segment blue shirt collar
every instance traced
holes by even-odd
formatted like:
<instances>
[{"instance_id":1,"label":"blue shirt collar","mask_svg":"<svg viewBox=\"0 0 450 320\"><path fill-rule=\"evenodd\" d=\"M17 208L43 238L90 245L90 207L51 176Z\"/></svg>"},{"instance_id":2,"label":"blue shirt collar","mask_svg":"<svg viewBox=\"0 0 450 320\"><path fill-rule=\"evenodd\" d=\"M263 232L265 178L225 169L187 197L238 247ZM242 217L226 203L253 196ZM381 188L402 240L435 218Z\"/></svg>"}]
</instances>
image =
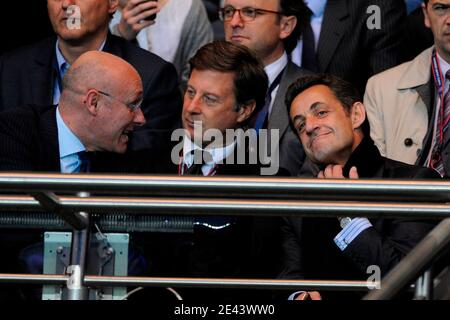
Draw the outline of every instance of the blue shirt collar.
<instances>
[{"instance_id":1,"label":"blue shirt collar","mask_svg":"<svg viewBox=\"0 0 450 320\"><path fill-rule=\"evenodd\" d=\"M309 9L313 12L313 16L318 17L319 17L323 16L325 9L325 5L326 7L327 0L305 0L305 2Z\"/></svg>"},{"instance_id":2,"label":"blue shirt collar","mask_svg":"<svg viewBox=\"0 0 450 320\"><path fill-rule=\"evenodd\" d=\"M56 56L58 67L60 74L64 74L65 73L63 69L65 69L67 70L70 66L65 59L59 47L59 39L57 39L55 46ZM103 51L106 42L106 38L102 43L98 51Z\"/></svg>"},{"instance_id":3,"label":"blue shirt collar","mask_svg":"<svg viewBox=\"0 0 450 320\"><path fill-rule=\"evenodd\" d=\"M56 110L56 117L58 133L58 138L60 159L73 154L77 154L79 152L87 150L78 138L67 126L64 122L60 114L59 109L59 105Z\"/></svg>"}]
</instances>

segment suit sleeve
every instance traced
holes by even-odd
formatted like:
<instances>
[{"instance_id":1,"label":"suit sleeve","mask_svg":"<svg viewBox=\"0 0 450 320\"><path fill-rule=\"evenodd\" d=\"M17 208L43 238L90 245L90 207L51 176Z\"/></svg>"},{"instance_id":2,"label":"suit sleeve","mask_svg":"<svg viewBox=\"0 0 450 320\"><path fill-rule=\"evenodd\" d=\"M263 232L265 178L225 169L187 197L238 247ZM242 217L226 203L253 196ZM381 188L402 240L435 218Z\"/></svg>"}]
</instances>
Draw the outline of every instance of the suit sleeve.
<instances>
[{"instance_id":1,"label":"suit sleeve","mask_svg":"<svg viewBox=\"0 0 450 320\"><path fill-rule=\"evenodd\" d=\"M358 235L347 247L343 252L346 256L350 258L363 273L366 273L368 267L372 265L379 266L383 276L406 256L438 223L434 220L421 220L395 219L389 220L387 219L383 221L383 226L381 230L374 227L368 228ZM434 179L438 178L437 173L427 168L418 168L417 174L409 179Z\"/></svg>"},{"instance_id":2,"label":"suit sleeve","mask_svg":"<svg viewBox=\"0 0 450 320\"><path fill-rule=\"evenodd\" d=\"M372 8L376 11L367 11L368 36L367 39L370 47L368 49L369 56L370 74L375 74L400 64L403 60L402 54L403 32L406 20L406 8L404 0L381 0L377 1L373 1L374 6L367 7ZM374 22L380 23L368 28L372 17ZM380 9L380 19L377 20L377 9Z\"/></svg>"},{"instance_id":3,"label":"suit sleeve","mask_svg":"<svg viewBox=\"0 0 450 320\"><path fill-rule=\"evenodd\" d=\"M282 237L282 270L278 276L279 279L303 279L304 277L302 262L301 238L300 235L302 223L302 218L283 218L281 229Z\"/></svg>"},{"instance_id":4,"label":"suit sleeve","mask_svg":"<svg viewBox=\"0 0 450 320\"><path fill-rule=\"evenodd\" d=\"M37 140L37 137L35 137L32 129L33 125L28 121L26 116L22 116L19 114L13 114L9 112L3 112L0 116L0 171L32 171L36 168L33 168L32 161L36 156L38 146L32 143Z\"/></svg>"}]
</instances>

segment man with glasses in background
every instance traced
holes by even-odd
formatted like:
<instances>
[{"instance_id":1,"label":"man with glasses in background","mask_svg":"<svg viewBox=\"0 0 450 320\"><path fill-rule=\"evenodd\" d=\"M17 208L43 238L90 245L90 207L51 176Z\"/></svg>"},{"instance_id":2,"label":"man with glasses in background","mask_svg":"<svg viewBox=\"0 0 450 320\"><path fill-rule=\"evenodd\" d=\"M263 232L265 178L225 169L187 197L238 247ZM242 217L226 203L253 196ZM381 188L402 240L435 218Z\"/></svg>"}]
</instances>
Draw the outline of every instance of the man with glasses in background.
<instances>
[{"instance_id":1,"label":"man with glasses in background","mask_svg":"<svg viewBox=\"0 0 450 320\"><path fill-rule=\"evenodd\" d=\"M298 67L289 61L288 55L295 47L300 36L300 24L308 19L307 9L302 0L225 0L224 5L220 12L220 16L224 23L226 40L243 45L253 50L263 63L269 79L269 89L267 93L265 106L257 113L253 117L250 122L255 129L279 130L279 141L271 141L268 133L268 147L272 143L279 143L278 149L280 162L279 166L288 170L293 176L298 173L305 157L302 147L295 134L289 125L289 118L284 102L284 97L290 83L309 72Z\"/></svg>"}]
</instances>

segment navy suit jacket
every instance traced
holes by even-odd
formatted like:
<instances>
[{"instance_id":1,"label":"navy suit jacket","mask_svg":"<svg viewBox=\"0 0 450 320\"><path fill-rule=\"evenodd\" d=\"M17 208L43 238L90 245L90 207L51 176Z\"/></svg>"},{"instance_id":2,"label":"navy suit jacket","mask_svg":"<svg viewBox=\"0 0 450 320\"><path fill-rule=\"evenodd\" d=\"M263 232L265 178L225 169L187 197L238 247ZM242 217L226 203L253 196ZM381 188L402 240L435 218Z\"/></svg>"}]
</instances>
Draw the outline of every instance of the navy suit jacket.
<instances>
[{"instance_id":1,"label":"navy suit jacket","mask_svg":"<svg viewBox=\"0 0 450 320\"><path fill-rule=\"evenodd\" d=\"M172 130L179 126L182 105L176 70L172 65L157 56L134 45L119 37L108 34L104 49L104 51L120 57L130 63L138 72L142 79L144 91L144 99L142 107L147 123L135 131L130 142L130 149L135 150L156 148L159 144L164 143ZM55 51L56 37L53 36L35 44L4 54L0 59L0 111L12 109L26 105L36 105L45 106L53 104L53 91L56 72L56 55Z\"/></svg>"}]
</instances>

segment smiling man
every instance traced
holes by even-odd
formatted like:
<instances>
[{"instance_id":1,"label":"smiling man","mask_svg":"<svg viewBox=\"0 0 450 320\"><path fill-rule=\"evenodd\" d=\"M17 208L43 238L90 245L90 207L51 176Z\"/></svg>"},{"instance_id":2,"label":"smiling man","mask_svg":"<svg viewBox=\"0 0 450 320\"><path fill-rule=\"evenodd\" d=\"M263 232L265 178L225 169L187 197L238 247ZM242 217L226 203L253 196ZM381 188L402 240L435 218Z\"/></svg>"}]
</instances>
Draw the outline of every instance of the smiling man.
<instances>
[{"instance_id":1,"label":"smiling man","mask_svg":"<svg viewBox=\"0 0 450 320\"><path fill-rule=\"evenodd\" d=\"M365 108L355 88L347 82L331 75L317 75L306 77L297 81L289 88L286 99L293 125L309 159L321 167L318 178L355 179L361 178L420 179L440 178L436 172L427 168L412 166L382 157L367 134L364 125L366 118ZM375 219L342 217L338 219L322 218L286 218L283 228L284 238L284 268L280 278L309 279L367 279L367 268L372 265L379 267L382 277L396 264L430 231L434 223L421 221L379 218Z\"/></svg>"},{"instance_id":2,"label":"smiling man","mask_svg":"<svg viewBox=\"0 0 450 320\"><path fill-rule=\"evenodd\" d=\"M140 107L143 91L142 83L138 73L132 66L120 58L107 53L92 51L80 56L67 72L62 83L64 89L57 107L48 106L44 107L30 106L0 113L0 170L47 171L69 173L81 171L83 154L90 151L105 151L123 153L127 150L130 135L136 126L145 125L145 119Z\"/></svg>"},{"instance_id":3,"label":"smiling man","mask_svg":"<svg viewBox=\"0 0 450 320\"><path fill-rule=\"evenodd\" d=\"M179 118L181 111L181 97L178 86L177 73L173 66L154 54L142 49L123 39L112 35L108 32L110 19L119 6L119 0L74 0L70 1L54 0L47 0L48 15L56 35L34 44L13 51L5 54L0 58L0 110L9 110L31 104L36 105L57 105L61 96L62 80L65 76L66 71L75 60L85 52L94 50L107 52L122 58L132 65L140 75L143 85L143 94L142 110L147 120L146 124L134 132L130 141L130 149L135 150L148 149L157 150L160 145L170 140L171 130L179 126Z\"/></svg>"}]
</instances>

